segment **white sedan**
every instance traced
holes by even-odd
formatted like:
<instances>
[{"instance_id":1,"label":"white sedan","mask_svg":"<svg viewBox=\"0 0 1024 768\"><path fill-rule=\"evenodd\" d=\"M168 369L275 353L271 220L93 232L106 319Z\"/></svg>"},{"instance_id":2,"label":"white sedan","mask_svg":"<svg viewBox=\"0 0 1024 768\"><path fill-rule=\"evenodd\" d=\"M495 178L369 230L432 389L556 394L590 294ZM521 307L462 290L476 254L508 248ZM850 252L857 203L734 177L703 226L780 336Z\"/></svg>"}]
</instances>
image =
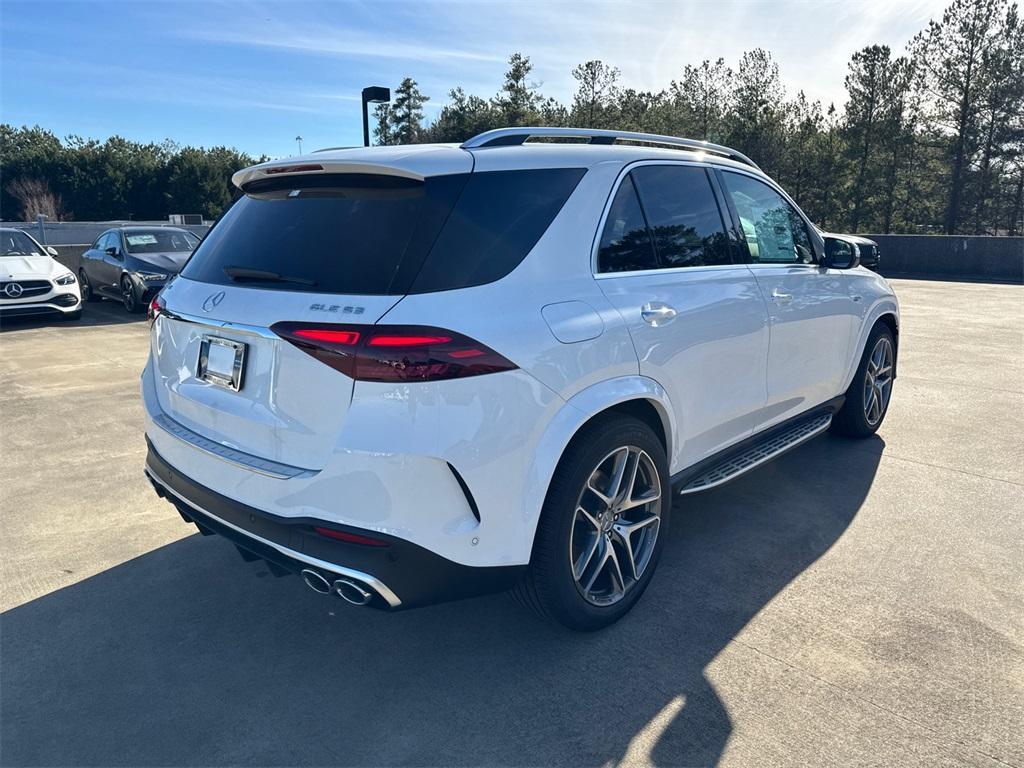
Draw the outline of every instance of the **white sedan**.
<instances>
[{"instance_id":1,"label":"white sedan","mask_svg":"<svg viewBox=\"0 0 1024 768\"><path fill-rule=\"evenodd\" d=\"M75 320L81 316L82 304L78 282L72 271L56 260L57 250L39 244L33 237L18 229L2 228L0 232L0 317L23 315L55 314L65 319Z\"/></svg>"}]
</instances>

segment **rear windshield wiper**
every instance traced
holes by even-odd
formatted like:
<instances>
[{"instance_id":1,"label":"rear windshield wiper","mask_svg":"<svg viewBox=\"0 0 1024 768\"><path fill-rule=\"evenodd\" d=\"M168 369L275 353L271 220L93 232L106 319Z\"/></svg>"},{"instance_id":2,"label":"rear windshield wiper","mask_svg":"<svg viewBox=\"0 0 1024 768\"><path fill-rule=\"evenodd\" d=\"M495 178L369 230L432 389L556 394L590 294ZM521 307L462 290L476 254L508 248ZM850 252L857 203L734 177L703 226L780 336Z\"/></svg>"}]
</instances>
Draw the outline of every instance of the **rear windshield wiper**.
<instances>
[{"instance_id":1,"label":"rear windshield wiper","mask_svg":"<svg viewBox=\"0 0 1024 768\"><path fill-rule=\"evenodd\" d=\"M316 281L304 278L284 275L276 272L253 269L235 266L228 266L223 268L224 273L233 280L237 282L246 282L250 281L261 282L291 283L313 287L317 285Z\"/></svg>"}]
</instances>

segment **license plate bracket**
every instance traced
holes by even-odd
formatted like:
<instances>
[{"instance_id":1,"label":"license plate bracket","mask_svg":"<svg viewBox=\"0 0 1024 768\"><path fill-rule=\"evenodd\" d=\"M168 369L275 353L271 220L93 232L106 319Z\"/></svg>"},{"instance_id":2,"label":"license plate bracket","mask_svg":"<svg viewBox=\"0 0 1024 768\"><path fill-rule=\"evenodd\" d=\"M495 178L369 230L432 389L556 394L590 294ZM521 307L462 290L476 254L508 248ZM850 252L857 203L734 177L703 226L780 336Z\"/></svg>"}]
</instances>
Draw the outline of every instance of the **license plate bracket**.
<instances>
[{"instance_id":1,"label":"license plate bracket","mask_svg":"<svg viewBox=\"0 0 1024 768\"><path fill-rule=\"evenodd\" d=\"M198 379L237 392L242 387L247 344L215 336L204 335L201 339L199 356L196 375Z\"/></svg>"}]
</instances>

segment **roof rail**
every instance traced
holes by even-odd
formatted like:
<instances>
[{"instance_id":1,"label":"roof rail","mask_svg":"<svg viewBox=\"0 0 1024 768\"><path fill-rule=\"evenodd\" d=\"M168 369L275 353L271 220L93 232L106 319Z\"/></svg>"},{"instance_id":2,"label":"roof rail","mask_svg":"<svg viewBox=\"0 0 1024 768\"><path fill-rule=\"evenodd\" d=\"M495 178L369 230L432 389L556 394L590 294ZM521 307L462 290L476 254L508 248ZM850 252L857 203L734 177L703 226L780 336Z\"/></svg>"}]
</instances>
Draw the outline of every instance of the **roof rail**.
<instances>
[{"instance_id":1,"label":"roof rail","mask_svg":"<svg viewBox=\"0 0 1024 768\"><path fill-rule=\"evenodd\" d=\"M669 136L636 132L564 127L517 127L490 130L473 137L461 144L462 149L472 149L501 146L519 146L531 138L569 138L586 139L589 144L609 145L618 142L652 144L717 155L760 169L750 158L737 151L725 146L703 141Z\"/></svg>"}]
</instances>

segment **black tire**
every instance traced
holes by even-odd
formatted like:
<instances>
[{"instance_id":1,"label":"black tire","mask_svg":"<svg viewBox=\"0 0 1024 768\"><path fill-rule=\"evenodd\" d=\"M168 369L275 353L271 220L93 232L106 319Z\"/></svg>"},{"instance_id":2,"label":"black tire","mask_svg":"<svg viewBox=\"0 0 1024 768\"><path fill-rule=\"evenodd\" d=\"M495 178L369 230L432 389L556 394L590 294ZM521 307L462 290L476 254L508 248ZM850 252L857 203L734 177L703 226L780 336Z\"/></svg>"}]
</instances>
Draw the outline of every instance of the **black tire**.
<instances>
[{"instance_id":1,"label":"black tire","mask_svg":"<svg viewBox=\"0 0 1024 768\"><path fill-rule=\"evenodd\" d=\"M667 537L672 500L666 454L661 442L650 427L635 418L610 414L595 420L582 429L565 451L552 478L539 521L527 576L512 591L516 599L542 616L575 630L590 631L606 627L623 617L640 598L652 578ZM606 605L596 605L586 599L573 573L570 538L576 515L576 504L596 467L619 447L635 447L646 453L652 461L660 481L660 522L655 531L653 549L641 574L616 602Z\"/></svg>"},{"instance_id":2,"label":"black tire","mask_svg":"<svg viewBox=\"0 0 1024 768\"><path fill-rule=\"evenodd\" d=\"M79 281L81 294L83 302L99 302L102 298L93 290L85 269L79 269Z\"/></svg>"},{"instance_id":3,"label":"black tire","mask_svg":"<svg viewBox=\"0 0 1024 768\"><path fill-rule=\"evenodd\" d=\"M131 314L138 314L144 311L145 307L143 303L137 295L135 288L130 279L127 275L123 275L120 282L122 301L126 311Z\"/></svg>"},{"instance_id":4,"label":"black tire","mask_svg":"<svg viewBox=\"0 0 1024 768\"><path fill-rule=\"evenodd\" d=\"M869 437L875 434L884 420L890 401L892 384L890 379L889 390L890 396L885 398L880 414L874 421L868 418L866 407L866 380L871 357L881 339L886 339L892 352L892 372L895 373L895 341L891 330L883 323L879 322L872 330L864 349L863 355L852 382L845 394L844 405L832 420L832 428L835 432L849 437L861 439Z\"/></svg>"}]
</instances>

